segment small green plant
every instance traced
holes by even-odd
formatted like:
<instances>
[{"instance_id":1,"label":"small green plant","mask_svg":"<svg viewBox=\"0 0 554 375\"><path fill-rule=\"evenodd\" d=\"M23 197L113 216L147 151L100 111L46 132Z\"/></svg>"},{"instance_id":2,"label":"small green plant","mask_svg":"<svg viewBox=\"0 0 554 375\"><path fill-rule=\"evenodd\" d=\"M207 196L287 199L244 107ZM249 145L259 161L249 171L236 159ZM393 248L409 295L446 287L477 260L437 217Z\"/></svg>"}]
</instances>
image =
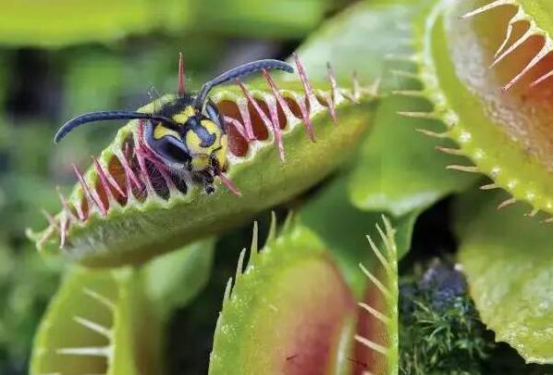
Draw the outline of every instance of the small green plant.
<instances>
[{"instance_id":1,"label":"small green plant","mask_svg":"<svg viewBox=\"0 0 554 375\"><path fill-rule=\"evenodd\" d=\"M480 321L476 310L467 293L467 288L463 275L449 265L438 262L427 270L418 281L405 281L400 288L402 299L400 318L401 356L401 368L403 374L482 374L482 363L490 353L494 343L486 336L484 325Z\"/></svg>"}]
</instances>

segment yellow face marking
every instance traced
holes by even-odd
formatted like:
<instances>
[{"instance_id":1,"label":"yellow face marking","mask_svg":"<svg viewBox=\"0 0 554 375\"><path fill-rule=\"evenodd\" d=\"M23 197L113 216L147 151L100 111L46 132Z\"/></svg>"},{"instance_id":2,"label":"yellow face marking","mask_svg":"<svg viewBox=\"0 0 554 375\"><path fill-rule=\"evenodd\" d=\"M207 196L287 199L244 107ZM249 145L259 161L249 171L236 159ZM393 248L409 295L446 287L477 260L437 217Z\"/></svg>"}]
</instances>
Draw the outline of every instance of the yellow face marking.
<instances>
[{"instance_id":1,"label":"yellow face marking","mask_svg":"<svg viewBox=\"0 0 554 375\"><path fill-rule=\"evenodd\" d=\"M165 136L173 136L177 138L178 139L180 138L179 134L175 131L167 128L160 124L157 124L155 127L153 136L157 141Z\"/></svg>"},{"instance_id":2,"label":"yellow face marking","mask_svg":"<svg viewBox=\"0 0 554 375\"><path fill-rule=\"evenodd\" d=\"M216 134L220 133L220 129L214 122L210 120L205 119L201 121L202 126L211 134Z\"/></svg>"},{"instance_id":3,"label":"yellow face marking","mask_svg":"<svg viewBox=\"0 0 554 375\"><path fill-rule=\"evenodd\" d=\"M227 137L219 127L212 121L205 119L201 121L202 127L211 135L216 136L213 144L207 147L202 147L202 140L192 129L187 132L185 138L185 144L191 155L191 169L196 172L205 171L210 167L210 161L213 157L223 169L226 165L226 158L228 147L228 141Z\"/></svg>"},{"instance_id":4,"label":"yellow face marking","mask_svg":"<svg viewBox=\"0 0 554 375\"><path fill-rule=\"evenodd\" d=\"M191 164L192 170L197 172L206 170L209 166L209 156L205 154L201 154L194 156L191 161Z\"/></svg>"},{"instance_id":5,"label":"yellow face marking","mask_svg":"<svg viewBox=\"0 0 554 375\"><path fill-rule=\"evenodd\" d=\"M207 150L201 146L202 141L194 131L190 130L186 133L186 135L185 142L188 149L192 155L201 154L205 154Z\"/></svg>"},{"instance_id":6,"label":"yellow face marking","mask_svg":"<svg viewBox=\"0 0 554 375\"><path fill-rule=\"evenodd\" d=\"M204 148L206 150L211 153L212 152L220 146L220 139L223 134L222 133L221 129L213 122L207 119L201 121L202 126L211 134L216 136L214 141L212 145L208 147Z\"/></svg>"},{"instance_id":7,"label":"yellow face marking","mask_svg":"<svg viewBox=\"0 0 554 375\"><path fill-rule=\"evenodd\" d=\"M214 152L214 156L218 162L221 169L225 168L226 164L226 158L228 147L228 140L226 135L222 135L220 139L220 144L221 148L218 150Z\"/></svg>"},{"instance_id":8,"label":"yellow face marking","mask_svg":"<svg viewBox=\"0 0 554 375\"><path fill-rule=\"evenodd\" d=\"M195 115L195 111L193 107L191 106L187 106L183 111L173 116L172 118L176 123L180 125L184 125L189 118L194 115Z\"/></svg>"}]
</instances>

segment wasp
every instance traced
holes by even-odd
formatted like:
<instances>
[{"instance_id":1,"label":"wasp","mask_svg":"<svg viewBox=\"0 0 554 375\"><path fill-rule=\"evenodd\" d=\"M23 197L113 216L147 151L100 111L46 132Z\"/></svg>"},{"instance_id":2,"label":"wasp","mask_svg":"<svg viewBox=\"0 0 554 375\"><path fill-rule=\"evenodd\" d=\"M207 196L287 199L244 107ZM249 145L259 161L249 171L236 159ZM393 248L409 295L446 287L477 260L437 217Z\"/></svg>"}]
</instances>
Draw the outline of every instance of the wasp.
<instances>
[{"instance_id":1,"label":"wasp","mask_svg":"<svg viewBox=\"0 0 554 375\"><path fill-rule=\"evenodd\" d=\"M255 61L236 67L203 84L198 93L187 93L184 87L184 70L181 56L179 64L179 83L177 95L150 113L130 111L102 111L83 114L70 120L59 129L54 138L56 144L70 132L81 125L102 121L139 119L142 123L143 138L147 146L169 169L179 173L186 172L194 181L202 183L207 194L214 192L214 178L226 169L228 140L223 116L215 104L209 97L210 91L215 87L261 71L279 70L291 73L295 70L292 66L282 61L269 59Z\"/></svg>"}]
</instances>

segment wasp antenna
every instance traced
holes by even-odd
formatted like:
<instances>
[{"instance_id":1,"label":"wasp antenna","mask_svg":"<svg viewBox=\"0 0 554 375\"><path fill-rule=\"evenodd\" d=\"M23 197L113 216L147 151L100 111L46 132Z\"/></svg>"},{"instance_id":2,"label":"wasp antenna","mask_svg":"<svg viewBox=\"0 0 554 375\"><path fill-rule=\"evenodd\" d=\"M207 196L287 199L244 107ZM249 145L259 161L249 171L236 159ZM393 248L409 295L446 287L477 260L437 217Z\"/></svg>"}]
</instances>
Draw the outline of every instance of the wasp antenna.
<instances>
[{"instance_id":1,"label":"wasp antenna","mask_svg":"<svg viewBox=\"0 0 554 375\"><path fill-rule=\"evenodd\" d=\"M184 96L185 92L185 71L183 55L180 51L179 55L178 70L178 88L177 92L179 96Z\"/></svg>"},{"instance_id":2,"label":"wasp antenna","mask_svg":"<svg viewBox=\"0 0 554 375\"><path fill-rule=\"evenodd\" d=\"M294 73L294 68L286 62L270 59L265 59L247 63L232 69L224 73L212 80L204 84L201 89L195 100L195 107L198 109L202 109L207 96L210 90L214 87L228 82L233 80L237 80L243 77L259 72L273 70L281 70L290 73Z\"/></svg>"},{"instance_id":3,"label":"wasp antenna","mask_svg":"<svg viewBox=\"0 0 554 375\"><path fill-rule=\"evenodd\" d=\"M72 119L66 123L59 129L54 138L54 142L57 143L61 141L69 132L82 125L89 123L102 121L115 120L149 119L162 122L165 126L174 130L178 130L178 127L169 119L165 117L144 113L128 111L101 111L99 112L94 112L81 115Z\"/></svg>"}]
</instances>

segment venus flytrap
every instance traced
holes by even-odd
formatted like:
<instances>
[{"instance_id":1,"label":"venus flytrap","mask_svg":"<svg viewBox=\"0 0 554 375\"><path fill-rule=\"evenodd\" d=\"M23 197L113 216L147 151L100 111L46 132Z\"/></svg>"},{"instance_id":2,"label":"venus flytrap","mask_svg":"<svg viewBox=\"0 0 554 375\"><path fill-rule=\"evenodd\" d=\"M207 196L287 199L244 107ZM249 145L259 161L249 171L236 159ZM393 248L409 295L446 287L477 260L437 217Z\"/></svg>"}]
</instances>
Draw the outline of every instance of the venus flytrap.
<instances>
[{"instance_id":1,"label":"venus flytrap","mask_svg":"<svg viewBox=\"0 0 554 375\"><path fill-rule=\"evenodd\" d=\"M521 200L532 206L527 215L552 215L551 84L552 31L546 16L551 8L542 1L377 0L359 3L330 22L298 50L305 66L294 56L297 74L294 78L264 72L264 77L246 84L215 89L210 96L223 116L229 140L228 165L215 177L214 192L207 195L203 185L167 170L146 145L140 120L127 124L84 174L76 167L78 183L70 197L60 196L63 212L46 216L50 226L41 233L28 232L43 253L63 255L87 266L138 265L191 241L235 227L262 210L285 201L308 189L345 163L354 166L354 174L346 170L301 209L298 221L289 221L277 237L275 220L263 251L258 254L256 230L247 266L243 271L245 251L240 256L235 281L228 284L216 330L209 374L249 373L398 374L397 260L409 250L415 218L425 209L448 194L464 192L479 176L488 175L493 181L482 186L483 190L502 188L511 194L498 206L502 208ZM466 229L457 229L461 246L460 258L480 314L499 339L509 342L529 361L548 362L552 327L545 322L553 315L541 284L553 274L542 267L537 278L519 267L532 256L544 261L544 254L527 254L521 243L534 243L527 234L540 233L538 241L551 236L551 228L538 229L541 223L521 217L521 212L491 211L491 204L474 206L485 208ZM530 308L516 325L500 324L504 319L516 322L519 296L504 292L518 280L500 280L494 272L498 268L515 270L523 281ZM508 245L496 237L508 228L518 240ZM361 143L370 122L376 128L363 142L361 153L346 152ZM168 95L140 110L149 111L175 97ZM370 232L371 253L357 241ZM373 231L383 212L392 215L392 226L387 220ZM483 255L482 247L497 255L497 265ZM497 307L514 306L505 314L495 314ZM436 146L414 130L440 140ZM528 334L534 330L551 334L530 338ZM379 102L375 102L376 82L380 82ZM505 293L489 304L489 294ZM159 302L169 295L162 290L157 296ZM460 164L464 157L471 159L472 165ZM446 169L473 173L468 177ZM499 195L483 195L483 199L496 199Z\"/></svg>"},{"instance_id":2,"label":"venus flytrap","mask_svg":"<svg viewBox=\"0 0 554 375\"><path fill-rule=\"evenodd\" d=\"M244 267L246 249L240 255L235 278L228 283L216 329L213 350L210 360L210 374L248 374L252 373L275 374L357 374L361 373L394 374L398 373L398 295L396 253L393 229L385 218L384 227L376 226L383 245L379 248L373 240L368 237L373 256L372 273L363 264L358 272L367 275L367 297L358 309L351 291L321 239L301 223L289 217L281 232L276 236L276 223L273 217L270 234L262 250L258 251L257 227L254 225L254 233L248 261Z\"/></svg>"},{"instance_id":3,"label":"venus flytrap","mask_svg":"<svg viewBox=\"0 0 554 375\"><path fill-rule=\"evenodd\" d=\"M398 303L399 299L398 284L397 246L395 238L395 231L388 220L383 215L382 219L384 228L376 223L376 228L379 238L379 243L369 235L367 239L374 256L371 272L365 265L360 264L360 268L367 279L367 288L364 301L359 303L362 313L359 318L355 340L359 343L356 352L358 363L366 363L366 369L369 373L378 374L396 375L399 371L399 358ZM377 247L376 243L382 245Z\"/></svg>"},{"instance_id":4,"label":"venus flytrap","mask_svg":"<svg viewBox=\"0 0 554 375\"><path fill-rule=\"evenodd\" d=\"M316 373L343 374L350 365L347 359L355 316L355 303L349 290L318 238L290 218L278 236L275 232L276 222L273 218L272 229L263 249L258 253L257 230L254 226L254 234L248 261L243 271L245 251L241 252L233 287L230 279L224 298L222 311L218 320L210 362L209 375L254 373L275 374L299 374Z\"/></svg>"},{"instance_id":5,"label":"venus flytrap","mask_svg":"<svg viewBox=\"0 0 554 375\"><path fill-rule=\"evenodd\" d=\"M445 127L443 132L424 131L429 135L439 138L450 138L458 144L458 148L439 148L445 153L468 157L474 165L459 163L449 165L449 169L467 172L485 173L493 182L482 186L483 190L502 188L511 195L500 204L499 209L522 200L530 205L529 217L541 212L552 215L552 144L549 140L552 127L552 86L543 82L551 76L552 64L548 59L552 49L551 31L541 30L531 14L524 14L526 8L515 1L495 1L483 6L479 1L462 2L443 0L429 6L429 12L423 12L420 20L416 25L416 51L410 58L418 69L418 76L424 86L414 94L428 99L435 105L431 110L418 112L406 111L400 112L405 116L442 122ZM513 23L529 23L523 34ZM509 16L508 10L504 6L517 10L515 16Z\"/></svg>"},{"instance_id":6,"label":"venus flytrap","mask_svg":"<svg viewBox=\"0 0 554 375\"><path fill-rule=\"evenodd\" d=\"M144 304L145 297L140 288L140 279L138 273L128 269L122 272L78 269L70 273L49 308L36 335L30 373L34 375L59 374L126 374L135 375L156 372L160 367L159 359L160 351L160 332L159 321L153 320L148 306ZM142 326L141 333L135 329L136 325ZM140 338L144 333L149 339Z\"/></svg>"},{"instance_id":7,"label":"venus flytrap","mask_svg":"<svg viewBox=\"0 0 554 375\"><path fill-rule=\"evenodd\" d=\"M290 198L305 190L329 174L348 158L348 152L369 126L372 103L376 95L376 87L362 84L355 79L349 87L337 86L330 68L327 83L311 84L300 60L296 59L299 80L295 82L275 80L265 73L265 83L214 89L210 97L222 114L225 122L229 141L227 156L228 166L215 180L215 193L207 195L200 185L168 171L145 145L140 122L132 121L120 130L114 140L93 163L92 167L84 174L75 166L78 182L69 198L61 197L63 212L49 218L50 225L44 232L28 234L37 242L38 249L45 253L59 253L89 266L109 266L141 263L153 256L172 250L185 243L234 226L259 211ZM139 111L148 111L161 103L155 102ZM166 96L159 101L172 99Z\"/></svg>"},{"instance_id":8,"label":"venus flytrap","mask_svg":"<svg viewBox=\"0 0 554 375\"><path fill-rule=\"evenodd\" d=\"M58 292L52 300L36 334L29 374L36 375L100 374L107 375L117 375L121 374L138 375L158 374L163 373L164 326L174 310L185 306L203 287L209 278L213 248L213 240L208 240L196 243L181 250L158 258L142 268L125 267L114 270L95 270L78 267L69 270Z\"/></svg>"}]
</instances>

